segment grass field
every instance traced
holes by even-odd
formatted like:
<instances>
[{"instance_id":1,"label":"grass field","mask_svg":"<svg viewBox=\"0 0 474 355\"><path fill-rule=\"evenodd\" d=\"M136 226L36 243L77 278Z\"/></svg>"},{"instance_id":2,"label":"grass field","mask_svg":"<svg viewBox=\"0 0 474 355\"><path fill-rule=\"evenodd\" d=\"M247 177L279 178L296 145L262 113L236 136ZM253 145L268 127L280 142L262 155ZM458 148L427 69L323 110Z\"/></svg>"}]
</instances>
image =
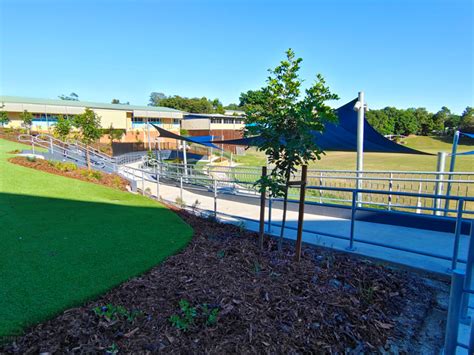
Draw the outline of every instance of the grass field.
<instances>
[{"instance_id":1,"label":"grass field","mask_svg":"<svg viewBox=\"0 0 474 355\"><path fill-rule=\"evenodd\" d=\"M415 171L436 171L436 167L437 159L436 155L432 156L403 154L364 153L364 166L365 170L392 170ZM310 167L314 169L331 170L355 170L356 166L356 152L328 152L321 160L312 163ZM405 139L406 146L426 152L435 154L439 151L451 152L451 143L450 139L444 139L436 137L412 136ZM265 158L264 154L253 149L248 149L245 156L236 156L235 161L243 165L265 165ZM474 171L474 156L458 156L456 160L456 171ZM473 145L460 144L458 150L460 152L474 150L474 140L471 140ZM450 159L448 156L446 166L447 171L449 167Z\"/></svg>"},{"instance_id":2,"label":"grass field","mask_svg":"<svg viewBox=\"0 0 474 355\"><path fill-rule=\"evenodd\" d=\"M126 280L151 268L168 256L183 248L192 237L192 229L167 208L147 198L89 183L49 174L9 163L7 152L16 149L25 149L23 145L0 139L0 326L0 337L20 333L26 327L56 314L69 307L80 304L102 293Z\"/></svg>"}]
</instances>

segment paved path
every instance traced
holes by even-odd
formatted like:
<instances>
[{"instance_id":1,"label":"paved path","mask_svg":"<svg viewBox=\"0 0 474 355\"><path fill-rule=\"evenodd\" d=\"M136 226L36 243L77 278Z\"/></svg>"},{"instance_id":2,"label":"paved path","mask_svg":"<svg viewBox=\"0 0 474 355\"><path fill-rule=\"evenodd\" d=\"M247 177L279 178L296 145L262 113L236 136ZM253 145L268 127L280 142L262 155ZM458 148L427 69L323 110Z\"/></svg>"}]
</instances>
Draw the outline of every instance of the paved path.
<instances>
[{"instance_id":1,"label":"paved path","mask_svg":"<svg viewBox=\"0 0 474 355\"><path fill-rule=\"evenodd\" d=\"M359 240L386 244L392 246L412 249L424 252L442 255L448 258L452 256L454 243L454 233L449 233L361 221L355 221L355 238ZM310 205L305 210L303 240L308 243L348 252L349 241L345 239L338 239L323 234L334 234L343 236L348 239L350 234L350 220L341 218L322 216L314 213ZM355 241L355 250L351 252L438 273L447 274L450 265L450 261ZM237 196L226 194L219 194L217 201L217 211L225 215L220 217L231 222L238 222L240 218L245 218L247 228L258 231L258 223L250 220L259 220L259 200L254 197ZM214 211L214 200L212 192L193 189L192 187L184 186L182 196L184 201L189 207L198 201L198 208ZM165 200L175 202L177 198L181 196L180 188L169 183L160 183L159 195ZM291 204L287 216L287 224L291 229L285 230L285 237L289 239L295 239L297 223L297 208L296 204ZM282 219L282 203L274 203L272 210L272 223L271 230L266 229L268 234L278 236L280 232L279 225ZM466 259L467 255L468 241L468 235L461 235L459 253L460 259ZM152 195L157 196L157 182L146 181L144 189L150 189ZM460 268L464 267L464 263L458 263ZM137 188L142 189L140 180ZM265 212L268 219L268 205Z\"/></svg>"}]
</instances>

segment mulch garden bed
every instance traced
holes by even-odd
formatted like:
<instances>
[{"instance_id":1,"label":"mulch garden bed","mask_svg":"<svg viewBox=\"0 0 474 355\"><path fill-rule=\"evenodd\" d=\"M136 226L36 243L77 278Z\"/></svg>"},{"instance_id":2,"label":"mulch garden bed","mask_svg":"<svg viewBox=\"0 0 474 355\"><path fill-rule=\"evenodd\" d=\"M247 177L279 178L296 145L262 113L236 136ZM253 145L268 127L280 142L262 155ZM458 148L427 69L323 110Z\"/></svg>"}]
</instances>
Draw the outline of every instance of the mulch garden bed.
<instances>
[{"instance_id":1,"label":"mulch garden bed","mask_svg":"<svg viewBox=\"0 0 474 355\"><path fill-rule=\"evenodd\" d=\"M174 353L367 353L389 351L392 343L412 336L421 325L423 319L433 300L433 292L419 277L411 273L386 267L372 261L305 245L301 262L293 262L293 244L285 245L283 252L277 252L274 241L266 241L264 251L258 251L255 234L232 225L223 224L182 211L176 212L195 229L195 237L185 249L143 275L132 279L99 298L80 307L70 309L55 318L29 329L26 334L2 349L8 353L68 352L77 353L146 353L151 352Z\"/></svg>"},{"instance_id":2,"label":"mulch garden bed","mask_svg":"<svg viewBox=\"0 0 474 355\"><path fill-rule=\"evenodd\" d=\"M8 159L9 162L23 166L43 171L54 174L68 177L80 180L94 183L126 191L129 184L127 180L115 174L110 174L102 172L90 171L86 168L78 167L72 163L66 163L66 164L59 162L53 162L43 159L30 159L20 156L19 156Z\"/></svg>"}]
</instances>

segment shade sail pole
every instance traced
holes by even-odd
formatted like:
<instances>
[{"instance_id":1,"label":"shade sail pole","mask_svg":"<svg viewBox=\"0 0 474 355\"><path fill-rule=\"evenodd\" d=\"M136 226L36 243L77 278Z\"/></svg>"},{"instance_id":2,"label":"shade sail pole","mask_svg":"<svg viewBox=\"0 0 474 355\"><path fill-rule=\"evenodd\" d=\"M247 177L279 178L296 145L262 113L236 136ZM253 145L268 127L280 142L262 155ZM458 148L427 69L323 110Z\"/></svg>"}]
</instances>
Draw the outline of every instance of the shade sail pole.
<instances>
[{"instance_id":1,"label":"shade sail pole","mask_svg":"<svg viewBox=\"0 0 474 355\"><path fill-rule=\"evenodd\" d=\"M357 132L357 189L361 189L362 185L363 165L364 141L364 124L365 102L365 96L363 91L360 91L358 95L358 101L354 108L358 111ZM358 193L358 206L360 207L362 200L362 195Z\"/></svg>"},{"instance_id":2,"label":"shade sail pole","mask_svg":"<svg viewBox=\"0 0 474 355\"><path fill-rule=\"evenodd\" d=\"M459 143L460 131L456 130L453 137L453 141L452 148L450 165L449 172L453 173L455 169L455 164L457 151L458 143ZM448 176L448 181L447 185L446 196L450 196L451 188L451 181L454 175L450 174ZM445 199L445 209L444 213L445 217L448 213L449 205L449 199Z\"/></svg>"}]
</instances>

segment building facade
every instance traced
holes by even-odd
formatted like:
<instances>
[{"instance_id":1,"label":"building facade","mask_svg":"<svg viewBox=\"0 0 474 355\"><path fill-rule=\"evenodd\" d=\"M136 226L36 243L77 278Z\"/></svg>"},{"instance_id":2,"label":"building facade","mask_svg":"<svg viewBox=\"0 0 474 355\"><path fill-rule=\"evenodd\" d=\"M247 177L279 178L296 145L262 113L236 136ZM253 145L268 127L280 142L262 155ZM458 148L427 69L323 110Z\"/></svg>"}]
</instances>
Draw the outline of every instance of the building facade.
<instances>
[{"instance_id":1,"label":"building facade","mask_svg":"<svg viewBox=\"0 0 474 355\"><path fill-rule=\"evenodd\" d=\"M126 131L121 142L133 142L140 141L145 143L154 142L159 133L146 123L152 123L171 131L179 133L183 112L171 108L161 107L98 103L79 101L61 100L41 99L6 96L0 96L0 111L6 112L10 121L6 126L12 128L22 128L22 122L19 115L26 110L33 115L32 131L43 132L51 132L60 115L71 119L75 116L83 113L86 108L92 109L100 118L102 128L106 129L112 127ZM103 136L103 140L108 139Z\"/></svg>"},{"instance_id":2,"label":"building facade","mask_svg":"<svg viewBox=\"0 0 474 355\"><path fill-rule=\"evenodd\" d=\"M189 136L213 136L215 140L225 140L243 138L243 130L245 126L243 116L215 114L184 114L182 122L182 128L189 132ZM223 149L237 154L238 147L233 145L223 145Z\"/></svg>"}]
</instances>

